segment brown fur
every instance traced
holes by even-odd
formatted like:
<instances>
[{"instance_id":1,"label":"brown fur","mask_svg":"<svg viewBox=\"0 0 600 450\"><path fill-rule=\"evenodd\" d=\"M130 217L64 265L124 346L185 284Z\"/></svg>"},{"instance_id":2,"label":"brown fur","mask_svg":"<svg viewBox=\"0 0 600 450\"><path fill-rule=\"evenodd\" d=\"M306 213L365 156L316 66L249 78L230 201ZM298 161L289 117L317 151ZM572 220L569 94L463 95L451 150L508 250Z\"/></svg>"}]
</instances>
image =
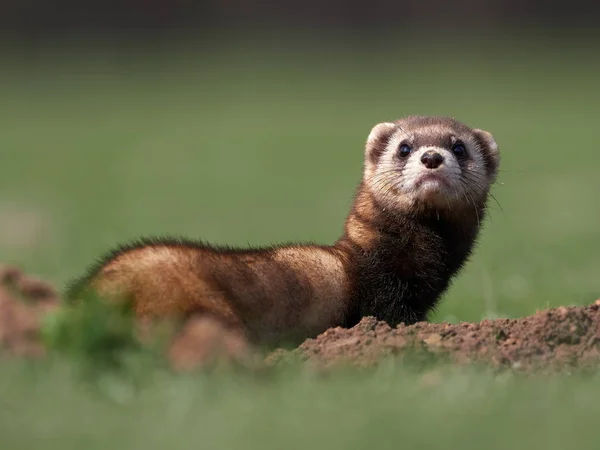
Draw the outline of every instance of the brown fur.
<instances>
[{"instance_id":1,"label":"brown fur","mask_svg":"<svg viewBox=\"0 0 600 450\"><path fill-rule=\"evenodd\" d=\"M346 222L343 236L333 246L295 245L246 250L215 247L192 241L163 239L145 240L120 248L106 257L83 278L70 287L68 297L75 300L85 288L91 287L104 297L124 296L131 299L138 314L152 317L204 315L216 318L229 327L241 331L253 342L276 344L299 341L317 334L332 326L352 326L364 315L373 315L394 325L400 322L410 323L425 319L470 254L483 219L489 186L494 180L498 164L497 149L489 133L472 129L449 118L409 117L395 122L376 126L366 142L365 174ZM383 195L376 183L369 183L382 156L390 150L389 141L398 130L409 133L412 140L421 140L423 145L451 146L449 133L476 142L470 151L481 152L486 166L486 180L481 193L453 204L449 209L433 207L402 193L400 188L392 187ZM467 172L470 161L462 168Z\"/></svg>"}]
</instances>

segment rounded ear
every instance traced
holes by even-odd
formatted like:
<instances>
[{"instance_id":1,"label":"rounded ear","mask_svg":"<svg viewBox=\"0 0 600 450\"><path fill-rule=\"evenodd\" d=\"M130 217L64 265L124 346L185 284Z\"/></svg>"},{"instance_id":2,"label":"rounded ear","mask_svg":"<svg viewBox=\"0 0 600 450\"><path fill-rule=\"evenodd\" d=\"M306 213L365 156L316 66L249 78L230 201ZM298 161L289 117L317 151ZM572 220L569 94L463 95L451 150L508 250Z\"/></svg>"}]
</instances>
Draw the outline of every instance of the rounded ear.
<instances>
[{"instance_id":1,"label":"rounded ear","mask_svg":"<svg viewBox=\"0 0 600 450\"><path fill-rule=\"evenodd\" d=\"M497 174L500 162L500 155L498 146L492 134L484 130L478 129L474 129L473 131L482 150L484 155L489 176L493 179L495 179Z\"/></svg>"},{"instance_id":2,"label":"rounded ear","mask_svg":"<svg viewBox=\"0 0 600 450\"><path fill-rule=\"evenodd\" d=\"M385 149L389 137L394 129L396 129L396 124L389 122L384 122L378 124L373 127L367 139L365 150L365 157L375 163L381 154Z\"/></svg>"}]
</instances>

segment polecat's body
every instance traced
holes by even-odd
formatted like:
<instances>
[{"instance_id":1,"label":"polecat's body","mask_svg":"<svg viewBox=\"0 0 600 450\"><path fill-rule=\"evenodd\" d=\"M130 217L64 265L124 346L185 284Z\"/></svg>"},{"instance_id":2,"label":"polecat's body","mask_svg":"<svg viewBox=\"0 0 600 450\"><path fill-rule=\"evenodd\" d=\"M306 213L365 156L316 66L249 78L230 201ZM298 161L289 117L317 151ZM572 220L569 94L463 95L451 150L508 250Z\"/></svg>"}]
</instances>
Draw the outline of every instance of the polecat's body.
<instances>
[{"instance_id":1,"label":"polecat's body","mask_svg":"<svg viewBox=\"0 0 600 450\"><path fill-rule=\"evenodd\" d=\"M93 287L103 296L128 296L139 314L154 316L205 314L243 332L253 342L274 343L311 337L333 326L351 326L365 315L372 315L393 325L424 320L470 254L478 234L490 186L495 178L499 162L497 147L490 133L472 129L449 118L433 117L409 117L393 123L382 123L373 128L366 145L364 174L341 238L332 246L297 245L245 250L217 248L187 241L147 240L122 248L112 253L91 270L88 276L74 284L68 293L68 298L76 298L84 287Z\"/></svg>"},{"instance_id":2,"label":"polecat's body","mask_svg":"<svg viewBox=\"0 0 600 450\"><path fill-rule=\"evenodd\" d=\"M243 330L249 339L256 342L268 342L295 341L341 323L345 318L344 304L348 296L347 280L339 252L327 247L292 245L272 248L244 250L212 247L199 242L167 239L146 239L115 251L91 271L90 281L101 295L131 297L137 314L158 317L172 315L184 317L195 312L219 319L225 326ZM74 297L89 281L85 279L73 285L69 297Z\"/></svg>"}]
</instances>

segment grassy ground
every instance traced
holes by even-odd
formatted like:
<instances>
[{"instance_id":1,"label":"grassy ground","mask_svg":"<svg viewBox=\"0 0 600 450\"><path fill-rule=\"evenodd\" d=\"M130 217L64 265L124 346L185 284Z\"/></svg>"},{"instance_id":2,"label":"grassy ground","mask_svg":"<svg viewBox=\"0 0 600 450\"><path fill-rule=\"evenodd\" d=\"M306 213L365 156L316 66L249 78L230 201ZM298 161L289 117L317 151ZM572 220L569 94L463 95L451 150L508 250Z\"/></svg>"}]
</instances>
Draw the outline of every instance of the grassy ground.
<instances>
[{"instance_id":1,"label":"grassy ground","mask_svg":"<svg viewBox=\"0 0 600 450\"><path fill-rule=\"evenodd\" d=\"M69 373L63 366L47 371L30 372L22 367L4 367L0 372L1 407L0 412L0 439L4 448L17 449L45 448L76 449L181 449L194 447L212 449L296 449L317 448L330 449L399 448L523 449L540 448L551 450L597 448L596 425L600 400L597 389L598 377L555 377L542 380L507 376L494 377L477 370L460 371L455 368L440 368L423 374L388 364L371 374L339 375L332 379L321 379L302 374L287 374L264 383L239 377L177 377L156 375L151 384L137 394L116 383L106 382L101 394L73 384Z\"/></svg>"},{"instance_id":2,"label":"grassy ground","mask_svg":"<svg viewBox=\"0 0 600 450\"><path fill-rule=\"evenodd\" d=\"M503 155L500 183L493 191L502 209L495 202L475 257L449 292L433 320L478 320L484 317L520 316L551 306L588 303L599 297L600 211L598 204L600 158L594 140L600 109L595 62L580 48L480 45L457 54L452 46L406 51L399 43L386 49L329 47L325 42L310 51L259 50L244 44L133 57L106 52L79 54L41 52L35 59L5 58L0 79L0 153L0 257L61 285L114 244L142 235L171 234L202 238L217 243L255 245L307 240L329 243L338 236L361 170L363 144L372 124L407 114L447 114L494 133ZM364 448L367 444L485 448L564 448L592 437L591 419L598 414L597 377L537 380L492 376L475 371L444 370L434 384L423 384L422 373L389 367L368 378L345 374L332 381L289 375L272 384L256 385L247 380L157 377L142 393L119 407L81 392L59 366L23 377L24 367L10 365L0 370L0 439L8 449L53 445L62 448L166 448L209 442L205 448L305 448L319 442L335 448Z\"/></svg>"}]
</instances>

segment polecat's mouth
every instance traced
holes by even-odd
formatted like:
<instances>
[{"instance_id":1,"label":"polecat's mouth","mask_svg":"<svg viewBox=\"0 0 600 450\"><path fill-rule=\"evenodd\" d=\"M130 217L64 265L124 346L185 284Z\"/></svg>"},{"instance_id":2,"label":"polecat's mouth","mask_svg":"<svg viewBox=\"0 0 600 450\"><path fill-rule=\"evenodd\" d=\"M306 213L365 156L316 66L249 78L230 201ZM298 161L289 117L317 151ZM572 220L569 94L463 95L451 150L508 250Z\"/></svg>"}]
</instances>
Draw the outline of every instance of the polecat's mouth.
<instances>
[{"instance_id":1,"label":"polecat's mouth","mask_svg":"<svg viewBox=\"0 0 600 450\"><path fill-rule=\"evenodd\" d=\"M415 185L416 188L419 188L425 184L432 184L432 187L436 185L447 187L449 187L449 183L443 175L435 173L427 173L422 175L416 180Z\"/></svg>"}]
</instances>

